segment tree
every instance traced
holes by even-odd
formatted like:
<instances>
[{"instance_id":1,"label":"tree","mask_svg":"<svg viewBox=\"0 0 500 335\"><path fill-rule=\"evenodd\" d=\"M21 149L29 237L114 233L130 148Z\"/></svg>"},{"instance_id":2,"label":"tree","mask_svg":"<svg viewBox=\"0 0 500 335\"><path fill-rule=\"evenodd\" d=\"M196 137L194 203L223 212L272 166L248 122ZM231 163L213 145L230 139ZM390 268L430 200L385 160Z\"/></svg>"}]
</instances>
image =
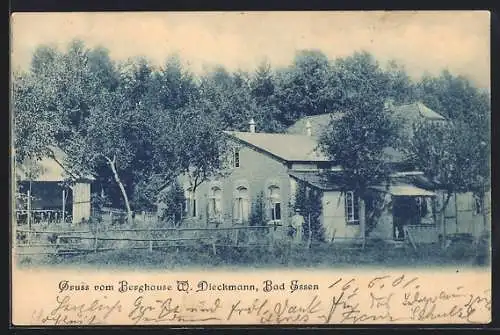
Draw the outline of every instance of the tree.
<instances>
[{"instance_id":1,"label":"tree","mask_svg":"<svg viewBox=\"0 0 500 335\"><path fill-rule=\"evenodd\" d=\"M206 112L214 117L215 122L219 124L220 129L226 130L247 131L249 120L256 115L256 105L251 95L250 82L249 75L241 70L231 74L223 66L219 66L201 77L200 92L200 99L199 106Z\"/></svg>"},{"instance_id":2,"label":"tree","mask_svg":"<svg viewBox=\"0 0 500 335\"><path fill-rule=\"evenodd\" d=\"M285 127L279 120L279 115L281 112L277 106L277 99L275 94L276 88L275 79L270 64L264 61L257 68L250 81L251 96L255 103L254 119L257 124L260 131L267 132L279 132L283 131Z\"/></svg>"},{"instance_id":3,"label":"tree","mask_svg":"<svg viewBox=\"0 0 500 335\"><path fill-rule=\"evenodd\" d=\"M184 208L183 207L185 202L184 191L177 181L176 181L160 192L158 199L159 203L161 203L162 210L161 215L162 220L166 221L171 220L174 225L178 225L182 218Z\"/></svg>"},{"instance_id":4,"label":"tree","mask_svg":"<svg viewBox=\"0 0 500 335\"><path fill-rule=\"evenodd\" d=\"M175 126L170 135L175 137L175 148L176 166L179 172L186 176L192 192L194 193L199 185L214 176L221 175L227 148L226 138L211 116L204 113L201 106L193 106L179 114L175 122Z\"/></svg>"},{"instance_id":5,"label":"tree","mask_svg":"<svg viewBox=\"0 0 500 335\"><path fill-rule=\"evenodd\" d=\"M322 194L319 190L307 187L306 183L300 182L295 197L293 204L295 210L299 209L301 214L305 220L303 227L304 234L308 239L309 247L312 241L324 241L324 228L321 223L322 205Z\"/></svg>"},{"instance_id":6,"label":"tree","mask_svg":"<svg viewBox=\"0 0 500 335\"><path fill-rule=\"evenodd\" d=\"M397 131L398 125L384 110L384 104L387 96L388 78L371 55L367 53L356 53L352 56L337 61L335 70L337 79L345 91L342 102L342 116L337 120L332 120L320 138L319 146L333 162L342 167L342 180L340 185L342 192L352 191L359 196L362 202L370 185L385 184L389 181L391 170L389 163L391 159L386 153L387 148L395 147L398 133Z\"/></svg>"},{"instance_id":7,"label":"tree","mask_svg":"<svg viewBox=\"0 0 500 335\"><path fill-rule=\"evenodd\" d=\"M385 149L394 145L397 135L397 126L388 113L384 112L384 105L386 94L386 85L388 80L376 61L369 54L361 53L348 58L339 60L336 69L338 77L345 89L345 94L342 104L343 115L337 120L332 120L320 140L320 147L330 157L332 161L342 166L344 173L346 190L365 190L367 186L385 181L389 173L386 162Z\"/></svg>"},{"instance_id":8,"label":"tree","mask_svg":"<svg viewBox=\"0 0 500 335\"><path fill-rule=\"evenodd\" d=\"M428 124L418 125L407 149L408 154L412 159L415 166L424 172L446 192L447 196L442 208L444 210L452 194L459 192L472 192L481 199L484 221L486 225L485 200L485 194L490 185L490 128L489 119L490 109L489 96L476 88L464 77L455 77L445 70L438 78L424 77L419 85L421 99L432 108L446 116L448 120L442 125Z\"/></svg>"},{"instance_id":9,"label":"tree","mask_svg":"<svg viewBox=\"0 0 500 335\"><path fill-rule=\"evenodd\" d=\"M12 106L14 122L13 137L13 142L15 159L17 163L21 164L27 159L35 161L45 156L47 146L55 142L54 135L56 131L56 114L48 108L49 100L48 102L45 95L40 94L40 84L33 75L26 73L14 74L12 93Z\"/></svg>"},{"instance_id":10,"label":"tree","mask_svg":"<svg viewBox=\"0 0 500 335\"><path fill-rule=\"evenodd\" d=\"M264 198L264 192L262 191L257 194L257 195L253 203L252 204L252 208L249 219L249 224L252 226L259 226L264 225L264 224L266 220L266 214Z\"/></svg>"},{"instance_id":11,"label":"tree","mask_svg":"<svg viewBox=\"0 0 500 335\"><path fill-rule=\"evenodd\" d=\"M405 67L393 60L388 62L387 67L385 71L388 77L388 92L387 97L392 100L393 103L397 105L414 102L416 100L415 85L409 76L406 72Z\"/></svg>"},{"instance_id":12,"label":"tree","mask_svg":"<svg viewBox=\"0 0 500 335\"><path fill-rule=\"evenodd\" d=\"M292 65L287 68L277 72L276 91L277 106L281 112L278 116L280 122L286 126L290 125L300 117L320 114L332 112L336 110L336 103L340 94L339 88L332 79L332 70L328 58L321 52L317 50L300 50L296 55Z\"/></svg>"},{"instance_id":13,"label":"tree","mask_svg":"<svg viewBox=\"0 0 500 335\"><path fill-rule=\"evenodd\" d=\"M119 188L122 194L129 220L129 223L132 219L132 210L130 204L128 195L120 175L122 171L129 167L133 159L135 153L135 149L128 140L128 134L126 130L132 118L128 110L122 108L123 97L111 92L102 91L101 96L102 100L90 110L90 114L79 128L73 131L73 135L69 138L66 148L69 157L68 162L72 166L76 166L81 171L92 172L99 163L105 163L112 173L115 181Z\"/></svg>"}]
</instances>

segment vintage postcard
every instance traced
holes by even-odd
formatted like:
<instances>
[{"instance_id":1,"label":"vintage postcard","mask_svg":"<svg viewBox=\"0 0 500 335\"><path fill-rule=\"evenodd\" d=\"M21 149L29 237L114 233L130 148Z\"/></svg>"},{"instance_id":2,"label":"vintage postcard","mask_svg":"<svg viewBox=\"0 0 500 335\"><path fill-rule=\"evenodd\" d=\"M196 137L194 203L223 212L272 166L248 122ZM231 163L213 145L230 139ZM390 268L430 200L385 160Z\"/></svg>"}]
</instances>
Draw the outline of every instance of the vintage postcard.
<instances>
[{"instance_id":1,"label":"vintage postcard","mask_svg":"<svg viewBox=\"0 0 500 335\"><path fill-rule=\"evenodd\" d=\"M490 13L483 11L396 11L322 12L156 12L14 13L11 17L11 186L12 326L148 325L263 325L486 324L491 322Z\"/></svg>"}]
</instances>

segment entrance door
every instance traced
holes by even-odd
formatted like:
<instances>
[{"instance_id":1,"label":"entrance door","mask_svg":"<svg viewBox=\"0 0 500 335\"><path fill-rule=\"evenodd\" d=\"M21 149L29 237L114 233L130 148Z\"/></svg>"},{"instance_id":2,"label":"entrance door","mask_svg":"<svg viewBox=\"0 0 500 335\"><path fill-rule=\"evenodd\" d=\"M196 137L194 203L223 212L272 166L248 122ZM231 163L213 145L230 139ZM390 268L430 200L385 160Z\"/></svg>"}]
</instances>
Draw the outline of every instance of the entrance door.
<instances>
[{"instance_id":1,"label":"entrance door","mask_svg":"<svg viewBox=\"0 0 500 335\"><path fill-rule=\"evenodd\" d=\"M414 197L393 196L393 236L394 240L404 240L405 236L403 227L411 224L416 220L418 216L416 202Z\"/></svg>"}]
</instances>

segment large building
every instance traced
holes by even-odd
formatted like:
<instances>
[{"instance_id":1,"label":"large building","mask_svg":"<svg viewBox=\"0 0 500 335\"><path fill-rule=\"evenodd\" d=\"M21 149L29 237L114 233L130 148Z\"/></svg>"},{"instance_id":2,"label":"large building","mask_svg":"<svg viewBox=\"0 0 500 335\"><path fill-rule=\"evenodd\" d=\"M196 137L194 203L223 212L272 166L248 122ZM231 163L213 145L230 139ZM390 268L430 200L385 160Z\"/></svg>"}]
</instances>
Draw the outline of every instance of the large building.
<instances>
[{"instance_id":1,"label":"large building","mask_svg":"<svg viewBox=\"0 0 500 335\"><path fill-rule=\"evenodd\" d=\"M294 198L300 183L321 193L321 221L326 241L342 241L362 238L366 236L388 240L402 240L410 233L417 242L437 242L443 234L459 232L474 234L479 232L483 221L478 201L469 193L452 196L442 217L438 217L436 206L442 205L446 196L420 173L407 164L402 154L391 148L386 149L387 164L391 164L395 172L390 185L375 185L371 188L372 196L361 198L352 191L341 191L340 184L335 182L335 176L342 178L342 170L330 161L328 157L318 150L318 137L325 128L341 114L325 114L300 119L283 134L259 132L254 122L250 121L248 132L226 131L230 145L229 167L223 177L204 182L193 193L186 181L184 185L186 198L185 215L205 225L227 226L248 224L255 202L262 198L265 209L265 222L286 228L294 211ZM445 118L420 103L388 108L387 112L403 120L403 125L409 129L416 122L445 122ZM367 231L370 220L376 220ZM329 171L329 178L325 177L325 171Z\"/></svg>"}]
</instances>

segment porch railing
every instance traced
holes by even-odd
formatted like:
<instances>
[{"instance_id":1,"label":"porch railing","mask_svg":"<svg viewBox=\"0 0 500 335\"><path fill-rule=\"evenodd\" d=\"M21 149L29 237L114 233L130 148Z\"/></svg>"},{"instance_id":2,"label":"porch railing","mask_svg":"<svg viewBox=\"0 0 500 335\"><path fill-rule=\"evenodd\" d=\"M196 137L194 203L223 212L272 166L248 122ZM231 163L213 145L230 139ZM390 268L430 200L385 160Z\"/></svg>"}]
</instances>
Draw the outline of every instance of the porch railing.
<instances>
[{"instance_id":1,"label":"porch railing","mask_svg":"<svg viewBox=\"0 0 500 335\"><path fill-rule=\"evenodd\" d=\"M64 216L62 210L38 209L28 211L28 210L23 209L15 211L17 224L27 224L29 215L31 218L31 223L37 224L42 223L71 223L71 216L68 211L64 211Z\"/></svg>"}]
</instances>

